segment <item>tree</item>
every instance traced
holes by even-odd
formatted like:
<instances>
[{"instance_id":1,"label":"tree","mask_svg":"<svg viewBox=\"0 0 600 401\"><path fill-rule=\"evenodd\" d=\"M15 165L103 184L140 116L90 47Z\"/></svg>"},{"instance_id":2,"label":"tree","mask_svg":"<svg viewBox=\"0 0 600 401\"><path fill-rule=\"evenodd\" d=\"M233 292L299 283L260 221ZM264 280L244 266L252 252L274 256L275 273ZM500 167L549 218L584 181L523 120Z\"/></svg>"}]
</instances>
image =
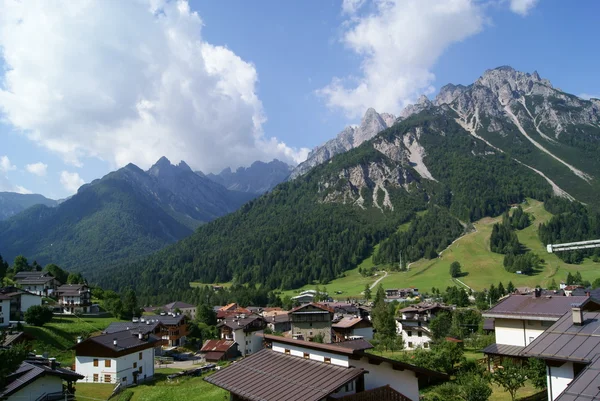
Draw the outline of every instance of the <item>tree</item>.
<instances>
[{"instance_id":1,"label":"tree","mask_svg":"<svg viewBox=\"0 0 600 401\"><path fill-rule=\"evenodd\" d=\"M371 298L371 294L372 296L371 290L369 284L366 284L365 287L364 292L364 296L367 301L369 301Z\"/></svg>"},{"instance_id":2,"label":"tree","mask_svg":"<svg viewBox=\"0 0 600 401\"><path fill-rule=\"evenodd\" d=\"M217 316L213 309L206 304L202 304L197 307L197 313L196 318L197 322L205 324L209 326L216 326L217 322Z\"/></svg>"},{"instance_id":3,"label":"tree","mask_svg":"<svg viewBox=\"0 0 600 401\"><path fill-rule=\"evenodd\" d=\"M502 282L500 282L498 286L498 291L500 295L501 296L502 296L506 295L506 291Z\"/></svg>"},{"instance_id":4,"label":"tree","mask_svg":"<svg viewBox=\"0 0 600 401\"><path fill-rule=\"evenodd\" d=\"M4 389L6 385L6 379L11 373L15 372L20 365L27 356L28 352L23 343L9 348L0 348L0 390ZM0 332L0 343L3 343L6 333L4 332Z\"/></svg>"},{"instance_id":5,"label":"tree","mask_svg":"<svg viewBox=\"0 0 600 401\"><path fill-rule=\"evenodd\" d=\"M554 278L553 278L550 285L548 287L549 290L557 290L558 288L557 284Z\"/></svg>"},{"instance_id":6,"label":"tree","mask_svg":"<svg viewBox=\"0 0 600 401\"><path fill-rule=\"evenodd\" d=\"M450 266L450 273L451 277L455 278L460 277L461 273L461 266L459 262L458 261L454 261Z\"/></svg>"},{"instance_id":7,"label":"tree","mask_svg":"<svg viewBox=\"0 0 600 401\"><path fill-rule=\"evenodd\" d=\"M452 316L450 312L446 311L440 311L432 318L429 326L434 340L440 340L448 336L450 332L452 325Z\"/></svg>"},{"instance_id":8,"label":"tree","mask_svg":"<svg viewBox=\"0 0 600 401\"><path fill-rule=\"evenodd\" d=\"M138 305L137 297L135 292L132 288L128 288L124 294L122 306L123 306L122 313L122 318L129 319L133 317L141 315Z\"/></svg>"},{"instance_id":9,"label":"tree","mask_svg":"<svg viewBox=\"0 0 600 401\"><path fill-rule=\"evenodd\" d=\"M600 278L598 278L594 280L592 284L592 288L595 289L600 288Z\"/></svg>"},{"instance_id":10,"label":"tree","mask_svg":"<svg viewBox=\"0 0 600 401\"><path fill-rule=\"evenodd\" d=\"M1 255L0 256L0 280L4 277L5 277L9 269L9 266L7 262L3 259Z\"/></svg>"},{"instance_id":11,"label":"tree","mask_svg":"<svg viewBox=\"0 0 600 401\"><path fill-rule=\"evenodd\" d=\"M460 386L459 389L460 398L465 401L487 401L492 393L492 389L487 378L486 378L480 374L470 373L460 376L457 380Z\"/></svg>"},{"instance_id":12,"label":"tree","mask_svg":"<svg viewBox=\"0 0 600 401\"><path fill-rule=\"evenodd\" d=\"M13 272L16 273L23 271L29 271L30 267L28 261L23 255L20 255L15 258L13 265Z\"/></svg>"},{"instance_id":13,"label":"tree","mask_svg":"<svg viewBox=\"0 0 600 401\"><path fill-rule=\"evenodd\" d=\"M527 369L522 366L518 365L510 359L505 359L502 368L496 369L492 375L492 381L502 387L505 391L509 393L512 401L516 400L516 394L519 389L524 386L527 379Z\"/></svg>"},{"instance_id":14,"label":"tree","mask_svg":"<svg viewBox=\"0 0 600 401\"><path fill-rule=\"evenodd\" d=\"M500 295L498 289L492 284L489 289L488 296L489 300L491 304L495 304L497 302L500 297Z\"/></svg>"},{"instance_id":15,"label":"tree","mask_svg":"<svg viewBox=\"0 0 600 401\"><path fill-rule=\"evenodd\" d=\"M547 388L547 376L546 365L544 361L540 359L534 358L529 358L527 364L527 376L534 386L536 388L541 390Z\"/></svg>"},{"instance_id":16,"label":"tree","mask_svg":"<svg viewBox=\"0 0 600 401\"><path fill-rule=\"evenodd\" d=\"M569 272L568 272L566 280L566 285L571 285L575 284L575 279L573 275Z\"/></svg>"},{"instance_id":17,"label":"tree","mask_svg":"<svg viewBox=\"0 0 600 401\"><path fill-rule=\"evenodd\" d=\"M85 280L81 274L81 273L77 272L79 273L70 273L67 278L67 284L85 284Z\"/></svg>"},{"instance_id":18,"label":"tree","mask_svg":"<svg viewBox=\"0 0 600 401\"><path fill-rule=\"evenodd\" d=\"M58 281L63 284L67 283L67 278L68 280L69 273L65 271L61 268L55 264L49 264L45 266L45 270L49 273Z\"/></svg>"},{"instance_id":19,"label":"tree","mask_svg":"<svg viewBox=\"0 0 600 401\"><path fill-rule=\"evenodd\" d=\"M51 309L47 307L39 305L35 305L28 308L24 315L25 321L29 324L40 327L52 320L53 314Z\"/></svg>"}]
</instances>

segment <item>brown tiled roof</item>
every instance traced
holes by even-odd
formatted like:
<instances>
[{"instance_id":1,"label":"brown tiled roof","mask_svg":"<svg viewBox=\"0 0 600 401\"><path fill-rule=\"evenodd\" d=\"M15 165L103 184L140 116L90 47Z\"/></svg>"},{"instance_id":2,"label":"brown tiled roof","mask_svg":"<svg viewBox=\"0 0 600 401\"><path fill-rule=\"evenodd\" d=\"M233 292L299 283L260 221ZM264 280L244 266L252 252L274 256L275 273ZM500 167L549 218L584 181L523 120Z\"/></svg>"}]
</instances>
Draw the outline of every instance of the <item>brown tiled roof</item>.
<instances>
[{"instance_id":1,"label":"brown tiled roof","mask_svg":"<svg viewBox=\"0 0 600 401\"><path fill-rule=\"evenodd\" d=\"M332 324L332 328L341 328L339 329L349 328L355 325L364 320L365 319L353 317L343 317L342 319L337 322Z\"/></svg>"},{"instance_id":2,"label":"brown tiled roof","mask_svg":"<svg viewBox=\"0 0 600 401\"><path fill-rule=\"evenodd\" d=\"M29 361L23 361L16 371L6 377L7 383L5 388L0 390L0 397L7 397L22 389L39 378L47 375L52 376L57 376L64 380L75 381L85 378L82 375L70 370L58 367L52 368L43 364Z\"/></svg>"},{"instance_id":3,"label":"brown tiled roof","mask_svg":"<svg viewBox=\"0 0 600 401\"><path fill-rule=\"evenodd\" d=\"M247 327L257 320L265 320L260 316L252 314L248 314L243 317L231 316L228 317L218 324L217 323L217 327L221 327L225 326L234 329L238 329Z\"/></svg>"},{"instance_id":4,"label":"brown tiled roof","mask_svg":"<svg viewBox=\"0 0 600 401\"><path fill-rule=\"evenodd\" d=\"M205 380L213 384L251 401L317 401L322 400L342 386L362 375L364 370L351 367L344 367L284 354L267 349L263 349L257 353L243 359L216 373L205 378Z\"/></svg>"},{"instance_id":5,"label":"brown tiled roof","mask_svg":"<svg viewBox=\"0 0 600 401\"><path fill-rule=\"evenodd\" d=\"M450 309L451 307L447 305L441 304L436 302L434 303L422 303L424 302L406 307L400 310L401 313L408 312L425 312L430 310L443 309Z\"/></svg>"},{"instance_id":6,"label":"brown tiled roof","mask_svg":"<svg viewBox=\"0 0 600 401\"><path fill-rule=\"evenodd\" d=\"M297 307L291 310L289 313L294 313L299 311L307 307L311 306L316 308L321 309L324 311L329 311L327 312L334 313L334 309L323 304L317 303L309 303Z\"/></svg>"},{"instance_id":7,"label":"brown tiled roof","mask_svg":"<svg viewBox=\"0 0 600 401\"><path fill-rule=\"evenodd\" d=\"M229 350L235 343L234 341L222 340L208 340L204 342L200 352L208 352L212 351L225 352Z\"/></svg>"},{"instance_id":8,"label":"brown tiled roof","mask_svg":"<svg viewBox=\"0 0 600 401\"><path fill-rule=\"evenodd\" d=\"M525 319L528 317L535 317L548 320L555 320L571 309L571 304L576 303L582 303L588 301L589 298L584 296L574 296L570 297L562 296L545 296L535 297L531 295L511 295L483 314L484 317L507 317L519 319Z\"/></svg>"},{"instance_id":9,"label":"brown tiled roof","mask_svg":"<svg viewBox=\"0 0 600 401\"><path fill-rule=\"evenodd\" d=\"M547 359L588 363L600 352L600 312L587 312L583 311L584 325L574 325L572 321L572 312L565 313L559 320L545 331L523 350L523 355L530 357L537 357L543 359Z\"/></svg>"},{"instance_id":10,"label":"brown tiled roof","mask_svg":"<svg viewBox=\"0 0 600 401\"><path fill-rule=\"evenodd\" d=\"M125 330L125 331L116 332L108 334L103 334L89 338L80 343L74 345L72 348L75 349L77 355L77 349L83 344L91 342L98 346L110 349L115 352L123 352L130 349L139 348L153 348L159 340L151 335L148 340L140 340L137 335L132 335L130 331ZM115 340L117 341L117 346L113 345Z\"/></svg>"}]
</instances>

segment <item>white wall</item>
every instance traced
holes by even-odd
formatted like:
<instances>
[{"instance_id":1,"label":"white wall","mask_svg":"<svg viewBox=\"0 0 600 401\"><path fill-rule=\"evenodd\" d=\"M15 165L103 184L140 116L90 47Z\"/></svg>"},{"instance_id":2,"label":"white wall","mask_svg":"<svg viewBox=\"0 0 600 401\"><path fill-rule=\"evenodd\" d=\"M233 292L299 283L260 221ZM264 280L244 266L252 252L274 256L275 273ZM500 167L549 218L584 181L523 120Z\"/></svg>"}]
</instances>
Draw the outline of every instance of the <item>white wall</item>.
<instances>
[{"instance_id":1,"label":"white wall","mask_svg":"<svg viewBox=\"0 0 600 401\"><path fill-rule=\"evenodd\" d=\"M272 349L277 352L284 353L286 349L290 350L290 354L295 356L304 357L304 353L309 353L309 359L318 361L323 362L326 357L331 359L331 364L345 367L349 367L349 362L347 356L340 355L320 350L317 350L289 344L282 343L278 343L274 341L272 345Z\"/></svg>"},{"instance_id":2,"label":"white wall","mask_svg":"<svg viewBox=\"0 0 600 401\"><path fill-rule=\"evenodd\" d=\"M370 373L365 374L365 390L371 389L387 385L414 401L419 401L419 390L418 379L413 371L406 369L402 371L398 370L393 370L392 365L384 361L380 365L369 364L367 358L363 357L359 361L353 360L352 365L358 368L362 368Z\"/></svg>"},{"instance_id":3,"label":"white wall","mask_svg":"<svg viewBox=\"0 0 600 401\"><path fill-rule=\"evenodd\" d=\"M407 327L408 331L411 331L412 336L408 336L407 330L402 331L402 338L404 342L404 349L415 349L420 347L423 348L428 348L432 340L424 333L421 334L421 337L418 336L418 332L414 330L410 330L410 327ZM425 342L429 345L426 347L425 347ZM412 347L410 344L408 343L412 343Z\"/></svg>"},{"instance_id":4,"label":"white wall","mask_svg":"<svg viewBox=\"0 0 600 401\"><path fill-rule=\"evenodd\" d=\"M62 392L63 389L62 384L62 379L56 376L47 376L49 375L41 377L12 395L6 400L11 401L34 401L43 395L49 393Z\"/></svg>"},{"instance_id":5,"label":"white wall","mask_svg":"<svg viewBox=\"0 0 600 401\"><path fill-rule=\"evenodd\" d=\"M79 382L84 382L93 383L93 374L98 374L98 383L104 383L104 375L111 374L111 383L121 382L125 378L128 385L133 384L133 371L142 367L142 373L138 375L138 379L144 380L144 375L148 378L154 376L154 348L142 350L116 358L93 357L87 356L76 356L76 372L86 377ZM110 358L111 362L111 367L105 367L105 360ZM94 368L93 363L93 359L98 359L98 366ZM142 360L139 360L139 352L142 352ZM135 362L137 365L135 369L132 367Z\"/></svg>"},{"instance_id":6,"label":"white wall","mask_svg":"<svg viewBox=\"0 0 600 401\"><path fill-rule=\"evenodd\" d=\"M10 317L10 300L3 300L1 301L0 302L0 327L8 326L9 325Z\"/></svg>"},{"instance_id":7,"label":"white wall","mask_svg":"<svg viewBox=\"0 0 600 401\"><path fill-rule=\"evenodd\" d=\"M550 400L555 400L566 388L570 384L574 377L573 363L568 362L559 367L547 367L548 398Z\"/></svg>"},{"instance_id":8,"label":"white wall","mask_svg":"<svg viewBox=\"0 0 600 401\"><path fill-rule=\"evenodd\" d=\"M541 321L524 320L514 319L501 319L497 318L495 321L495 331L496 343L500 344L522 346L527 346L536 338L544 332L549 326L543 326Z\"/></svg>"},{"instance_id":9,"label":"white wall","mask_svg":"<svg viewBox=\"0 0 600 401\"><path fill-rule=\"evenodd\" d=\"M21 294L21 312L26 312L29 308L30 307L36 305L41 305L42 301L41 297L36 295L28 294Z\"/></svg>"}]
</instances>

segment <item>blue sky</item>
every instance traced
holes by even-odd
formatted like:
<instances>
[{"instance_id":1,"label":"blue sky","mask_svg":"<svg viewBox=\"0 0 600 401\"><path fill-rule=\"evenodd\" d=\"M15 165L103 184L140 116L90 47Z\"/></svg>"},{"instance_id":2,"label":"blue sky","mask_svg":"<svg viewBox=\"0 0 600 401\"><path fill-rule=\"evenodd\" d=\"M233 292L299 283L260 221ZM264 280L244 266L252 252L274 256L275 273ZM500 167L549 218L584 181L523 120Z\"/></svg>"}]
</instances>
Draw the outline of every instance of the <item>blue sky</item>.
<instances>
[{"instance_id":1,"label":"blue sky","mask_svg":"<svg viewBox=\"0 0 600 401\"><path fill-rule=\"evenodd\" d=\"M446 2L399 0L380 2L367 0L247 1L242 0L167 2L151 10L143 1L126 3L108 1L58 10L41 4L27 9L12 0L0 0L0 35L2 82L0 89L0 190L37 192L56 199L73 194L79 186L130 162L146 169L163 154L174 162L183 159L194 168L209 172L276 157L291 162L301 160L309 149L336 135L345 125L357 123L367 107L396 114L422 92L432 96L446 82L471 84L486 69L508 64L527 73L536 70L560 89L576 94L600 95L596 30L600 3L591 0L574 3L557 0L450 0Z\"/></svg>"}]
</instances>

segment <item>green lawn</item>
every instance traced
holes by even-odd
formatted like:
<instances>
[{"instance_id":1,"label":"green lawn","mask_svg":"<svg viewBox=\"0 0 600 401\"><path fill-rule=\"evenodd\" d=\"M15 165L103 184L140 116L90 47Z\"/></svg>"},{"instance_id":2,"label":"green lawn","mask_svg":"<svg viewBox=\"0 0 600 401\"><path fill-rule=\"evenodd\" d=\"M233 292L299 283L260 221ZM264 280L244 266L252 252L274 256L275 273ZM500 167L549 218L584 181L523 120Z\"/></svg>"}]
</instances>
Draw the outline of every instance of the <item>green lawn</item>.
<instances>
[{"instance_id":1,"label":"green lawn","mask_svg":"<svg viewBox=\"0 0 600 401\"><path fill-rule=\"evenodd\" d=\"M82 318L74 317L55 317L53 320L42 327L29 326L25 325L24 330L31 335L34 339L31 343L31 347L38 355L47 352L50 357L54 357L65 366L71 366L74 362L74 351L70 349L76 342L78 336L88 337L105 329L109 324L118 320L114 318L94 318L86 317Z\"/></svg>"},{"instance_id":2,"label":"green lawn","mask_svg":"<svg viewBox=\"0 0 600 401\"><path fill-rule=\"evenodd\" d=\"M166 380L166 375L180 371L176 369L157 369L155 375L157 379L154 383L140 385L131 389L134 394L131 401L181 401L185 400L220 401L224 401L229 399L229 393L203 380L203 377L183 378L179 378L172 382Z\"/></svg>"},{"instance_id":3,"label":"green lawn","mask_svg":"<svg viewBox=\"0 0 600 401\"><path fill-rule=\"evenodd\" d=\"M76 383L75 386L76 401L101 400L107 400L110 396L116 384L106 383Z\"/></svg>"},{"instance_id":4,"label":"green lawn","mask_svg":"<svg viewBox=\"0 0 600 401\"><path fill-rule=\"evenodd\" d=\"M218 283L210 283L194 282L190 282L189 285L193 288L198 287L202 287L208 285L220 285L226 288L230 287L232 284L232 282Z\"/></svg>"}]
</instances>

